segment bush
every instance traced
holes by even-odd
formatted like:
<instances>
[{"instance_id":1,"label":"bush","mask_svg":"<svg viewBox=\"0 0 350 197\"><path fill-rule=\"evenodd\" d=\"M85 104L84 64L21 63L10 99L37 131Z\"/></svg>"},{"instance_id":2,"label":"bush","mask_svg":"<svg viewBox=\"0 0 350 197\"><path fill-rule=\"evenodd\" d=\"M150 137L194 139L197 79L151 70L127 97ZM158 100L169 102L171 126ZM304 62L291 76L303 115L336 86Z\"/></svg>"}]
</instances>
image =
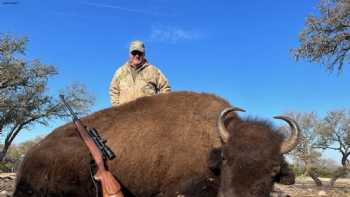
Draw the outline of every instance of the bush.
<instances>
[{"instance_id":1,"label":"bush","mask_svg":"<svg viewBox=\"0 0 350 197\"><path fill-rule=\"evenodd\" d=\"M318 177L331 178L332 178L334 174L334 170L332 170L324 166L323 167L313 168L311 169L313 170L320 176Z\"/></svg>"},{"instance_id":2,"label":"bush","mask_svg":"<svg viewBox=\"0 0 350 197\"><path fill-rule=\"evenodd\" d=\"M291 164L290 166L289 164L290 167L293 171L296 177L297 176L302 176L304 172L304 169L301 167L300 166Z\"/></svg>"},{"instance_id":3,"label":"bush","mask_svg":"<svg viewBox=\"0 0 350 197\"><path fill-rule=\"evenodd\" d=\"M11 172L15 171L17 167L23 158L23 157L27 152L30 149L44 138L41 136L34 139L29 140L19 144L14 144L10 147L6 156L0 163L0 172ZM2 146L1 144L0 147Z\"/></svg>"},{"instance_id":4,"label":"bush","mask_svg":"<svg viewBox=\"0 0 350 197\"><path fill-rule=\"evenodd\" d=\"M14 172L15 168L15 164L10 162L1 162L0 165L0 172Z\"/></svg>"}]
</instances>

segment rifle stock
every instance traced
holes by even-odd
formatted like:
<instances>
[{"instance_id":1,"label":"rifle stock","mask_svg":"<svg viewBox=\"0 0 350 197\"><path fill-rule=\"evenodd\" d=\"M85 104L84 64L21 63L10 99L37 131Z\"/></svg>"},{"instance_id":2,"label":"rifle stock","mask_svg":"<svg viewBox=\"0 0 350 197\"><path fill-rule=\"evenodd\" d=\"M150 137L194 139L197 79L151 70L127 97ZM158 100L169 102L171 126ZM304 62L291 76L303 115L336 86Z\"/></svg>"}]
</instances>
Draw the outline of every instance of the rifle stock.
<instances>
[{"instance_id":1,"label":"rifle stock","mask_svg":"<svg viewBox=\"0 0 350 197\"><path fill-rule=\"evenodd\" d=\"M95 179L101 182L102 187L103 197L123 197L123 195L120 191L121 189L119 184L117 181L109 171L104 171L100 170L96 173L95 178Z\"/></svg>"},{"instance_id":2,"label":"rifle stock","mask_svg":"<svg viewBox=\"0 0 350 197\"><path fill-rule=\"evenodd\" d=\"M74 113L70 107L65 101L63 95L60 95L61 98L63 102L73 117L73 122L75 126L75 127L83 141L89 150L96 164L97 170L97 172L94 177L97 181L100 181L102 189L103 195L103 197L124 197L121 191L121 187L119 183L114 177L111 172L106 169L105 167L103 158L101 150L99 149L95 143L88 134L88 132L81 122L80 120Z\"/></svg>"},{"instance_id":3,"label":"rifle stock","mask_svg":"<svg viewBox=\"0 0 350 197\"><path fill-rule=\"evenodd\" d=\"M109 171L105 168L103 159L101 151L99 150L97 146L87 133L87 131L80 121L79 119L74 121L75 126L84 142L88 148L92 156L95 161L97 168L97 172L95 176L95 179L101 182L102 191L103 193L103 197L124 197L121 191L121 187L119 183Z\"/></svg>"}]
</instances>

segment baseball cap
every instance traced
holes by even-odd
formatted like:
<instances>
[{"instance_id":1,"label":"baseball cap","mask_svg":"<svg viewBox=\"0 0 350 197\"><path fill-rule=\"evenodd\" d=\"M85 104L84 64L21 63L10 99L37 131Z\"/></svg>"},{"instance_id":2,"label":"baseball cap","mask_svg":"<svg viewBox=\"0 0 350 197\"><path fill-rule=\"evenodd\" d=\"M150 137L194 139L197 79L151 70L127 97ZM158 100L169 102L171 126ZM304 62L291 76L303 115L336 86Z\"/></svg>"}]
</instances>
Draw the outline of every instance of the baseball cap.
<instances>
[{"instance_id":1,"label":"baseball cap","mask_svg":"<svg viewBox=\"0 0 350 197\"><path fill-rule=\"evenodd\" d=\"M144 53L145 51L145 47L143 42L138 40L134 40L136 41L132 41L130 44L129 50L130 54L132 51L138 51Z\"/></svg>"}]
</instances>

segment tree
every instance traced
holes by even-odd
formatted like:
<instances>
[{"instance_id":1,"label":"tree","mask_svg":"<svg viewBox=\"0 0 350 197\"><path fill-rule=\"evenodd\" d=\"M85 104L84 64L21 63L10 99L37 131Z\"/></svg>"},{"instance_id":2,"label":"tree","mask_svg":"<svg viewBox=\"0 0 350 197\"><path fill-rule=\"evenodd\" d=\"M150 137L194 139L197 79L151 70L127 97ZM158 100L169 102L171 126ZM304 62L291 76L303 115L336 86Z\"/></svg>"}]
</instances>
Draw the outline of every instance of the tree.
<instances>
[{"instance_id":1,"label":"tree","mask_svg":"<svg viewBox=\"0 0 350 197\"><path fill-rule=\"evenodd\" d=\"M39 143L44 137L42 136L40 136L33 139L30 139L26 141L19 144L13 144L9 149L7 154L5 158L12 161L16 161L20 159L21 157L27 153L27 151L35 145Z\"/></svg>"},{"instance_id":2,"label":"tree","mask_svg":"<svg viewBox=\"0 0 350 197\"><path fill-rule=\"evenodd\" d=\"M319 162L321 157L321 153L315 148L318 144L318 138L316 130L320 121L316 113L312 112L308 113L303 113L291 112L286 114L296 120L301 130L300 140L297 146L292 153L296 164L302 163L296 167L302 166L304 169L304 173L303 171L304 176L310 176L315 182L317 186L322 186L322 181L318 178L318 174L315 170L314 166Z\"/></svg>"},{"instance_id":3,"label":"tree","mask_svg":"<svg viewBox=\"0 0 350 197\"><path fill-rule=\"evenodd\" d=\"M333 186L338 178L345 176L349 172L350 168L350 163L349 159L350 153L350 113L344 110L338 110L336 111L332 111L327 113L326 117L324 119L319 131L320 136L318 148L327 149L338 151L341 155L341 163L342 167L337 170L334 176L331 180L330 185Z\"/></svg>"},{"instance_id":4,"label":"tree","mask_svg":"<svg viewBox=\"0 0 350 197\"><path fill-rule=\"evenodd\" d=\"M321 0L319 4L319 9L320 13L319 16L312 15L307 18L305 28L299 36L299 40L300 44L298 48L292 50L293 55L298 59L305 59L311 62L320 63L324 65L328 71L334 71L335 68L339 73L343 68L344 63L349 63L350 53L349 55L350 45L350 0Z\"/></svg>"},{"instance_id":5,"label":"tree","mask_svg":"<svg viewBox=\"0 0 350 197\"><path fill-rule=\"evenodd\" d=\"M39 136L34 139L31 139L19 144L14 144L10 146L6 155L0 165L0 173L1 171L8 172L12 172L17 169L18 166L22 160L24 156L27 152L29 150L35 145L39 143L43 138L43 136Z\"/></svg>"},{"instance_id":6,"label":"tree","mask_svg":"<svg viewBox=\"0 0 350 197\"><path fill-rule=\"evenodd\" d=\"M20 131L31 128L34 124L48 125L50 120L57 118L64 118L68 115L65 111L65 109L60 100L54 97L47 95L47 84L49 77L57 74L56 68L52 65L42 64L39 60L29 61L20 58L24 55L27 38L16 38L7 34L0 34L0 133L4 138L4 142L0 154L0 161L3 160L11 144ZM82 85L78 84L74 84L61 91L66 97L67 102L79 113L86 113L94 101L93 97L87 93L86 88Z\"/></svg>"},{"instance_id":7,"label":"tree","mask_svg":"<svg viewBox=\"0 0 350 197\"><path fill-rule=\"evenodd\" d=\"M335 160L325 158L321 158L315 165L314 167L316 171L317 171L320 176L320 177L324 177L331 178L333 177L336 171L339 167L339 166Z\"/></svg>"}]
</instances>

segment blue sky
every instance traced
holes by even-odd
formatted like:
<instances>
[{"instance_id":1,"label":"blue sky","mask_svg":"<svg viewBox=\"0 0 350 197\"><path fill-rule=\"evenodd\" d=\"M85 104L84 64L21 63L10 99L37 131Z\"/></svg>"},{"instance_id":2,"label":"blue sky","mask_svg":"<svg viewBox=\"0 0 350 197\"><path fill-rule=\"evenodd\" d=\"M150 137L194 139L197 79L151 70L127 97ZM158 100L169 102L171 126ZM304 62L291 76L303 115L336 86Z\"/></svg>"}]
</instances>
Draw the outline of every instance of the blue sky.
<instances>
[{"instance_id":1,"label":"blue sky","mask_svg":"<svg viewBox=\"0 0 350 197\"><path fill-rule=\"evenodd\" d=\"M298 45L298 35L303 28L306 17L310 14L317 12L317 0L299 1L276 1L271 0L249 1L190 1L180 0L176 1L164 0L135 1L121 0L58 1L18 0L18 5L0 5L0 32L12 33L18 36L27 36L29 41L25 58L31 59L38 58L44 63L56 65L60 74L49 80L49 93L56 96L59 90L74 82L84 83L96 98L96 105L93 112L110 106L108 91L109 84L114 71L128 58L128 43L135 39L144 40L146 45L146 55L149 61L159 67L168 78L174 91L185 90L214 93L228 100L232 104L246 109L248 115L271 119L272 116L290 111L310 112L314 111L322 115L331 110L349 107L350 101L350 74L347 66L341 75L331 74L325 71L323 66L302 61L296 62L290 54L290 50ZM29 132L25 131L15 141L20 142L38 135L46 134L63 122L54 122L49 128L35 128Z\"/></svg>"}]
</instances>

